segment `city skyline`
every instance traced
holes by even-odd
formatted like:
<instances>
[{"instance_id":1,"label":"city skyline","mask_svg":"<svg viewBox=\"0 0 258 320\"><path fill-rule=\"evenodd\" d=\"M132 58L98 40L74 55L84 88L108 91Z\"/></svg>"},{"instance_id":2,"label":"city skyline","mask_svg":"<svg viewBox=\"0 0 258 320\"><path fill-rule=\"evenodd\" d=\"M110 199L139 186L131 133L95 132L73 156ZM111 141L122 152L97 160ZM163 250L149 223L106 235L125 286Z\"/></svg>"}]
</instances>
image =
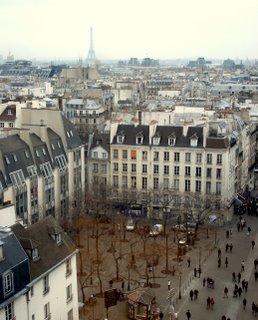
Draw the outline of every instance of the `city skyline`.
<instances>
[{"instance_id":1,"label":"city skyline","mask_svg":"<svg viewBox=\"0 0 258 320\"><path fill-rule=\"evenodd\" d=\"M148 57L161 60L176 59L184 59L201 56L207 59L256 59L258 55L258 44L255 40L255 30L258 30L258 2L254 0L248 0L244 6L241 0L235 1L231 0L225 1L219 0L213 5L207 5L207 1L201 0L192 1L188 0L179 1L160 0L156 6L145 0L139 1L133 0L123 5L119 0L101 1L76 0L72 2L57 0L1 0L0 7L0 17L1 39L0 52L5 58L10 51L16 59L75 60L87 58L90 45L90 28L93 27L93 44L97 59L101 60L116 59L128 59L133 56L141 59Z\"/></svg>"}]
</instances>

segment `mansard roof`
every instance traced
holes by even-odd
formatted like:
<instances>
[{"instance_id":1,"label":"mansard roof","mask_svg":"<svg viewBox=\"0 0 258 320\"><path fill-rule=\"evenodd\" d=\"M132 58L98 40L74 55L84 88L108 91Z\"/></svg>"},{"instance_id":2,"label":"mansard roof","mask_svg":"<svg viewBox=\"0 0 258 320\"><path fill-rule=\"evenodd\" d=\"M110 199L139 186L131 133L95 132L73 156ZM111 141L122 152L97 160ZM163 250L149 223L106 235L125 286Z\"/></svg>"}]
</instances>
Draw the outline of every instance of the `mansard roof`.
<instances>
[{"instance_id":1,"label":"mansard roof","mask_svg":"<svg viewBox=\"0 0 258 320\"><path fill-rule=\"evenodd\" d=\"M141 133L141 134L143 138L142 145L149 145L149 126L145 125L138 125L136 126L132 125L128 125L120 124L122 125L118 125L117 134L114 138L112 143L115 144L117 144L117 137L118 135L122 135L124 136L124 140L123 144L126 145L135 145L136 143L136 136Z\"/></svg>"},{"instance_id":2,"label":"mansard roof","mask_svg":"<svg viewBox=\"0 0 258 320\"><path fill-rule=\"evenodd\" d=\"M4 122L7 121L15 121L16 117L16 105L8 105L0 115L0 121Z\"/></svg>"},{"instance_id":3,"label":"mansard roof","mask_svg":"<svg viewBox=\"0 0 258 320\"><path fill-rule=\"evenodd\" d=\"M50 155L49 150L46 143L41 140L39 136L38 137L35 133L31 133L33 134L30 134L32 144L34 153L34 158L35 162L39 170L39 165L44 163L49 162L53 169L53 164Z\"/></svg>"},{"instance_id":4,"label":"mansard roof","mask_svg":"<svg viewBox=\"0 0 258 320\"><path fill-rule=\"evenodd\" d=\"M100 146L108 152L110 152L110 134L101 134L95 133L97 134L94 134L91 148L92 150L97 147Z\"/></svg>"},{"instance_id":5,"label":"mansard roof","mask_svg":"<svg viewBox=\"0 0 258 320\"><path fill-rule=\"evenodd\" d=\"M219 148L224 149L228 148L230 144L229 142L229 138L227 137L208 137L206 140L206 147L209 148Z\"/></svg>"},{"instance_id":6,"label":"mansard roof","mask_svg":"<svg viewBox=\"0 0 258 320\"><path fill-rule=\"evenodd\" d=\"M74 124L63 116L62 117L63 124L64 128L65 136L66 141L67 149L73 149L81 146L82 144L82 142L79 136L78 132L75 127Z\"/></svg>"},{"instance_id":7,"label":"mansard roof","mask_svg":"<svg viewBox=\"0 0 258 320\"><path fill-rule=\"evenodd\" d=\"M52 129L48 128L47 131L48 136L50 144L50 151L52 155L52 158L55 159L55 157L63 154L67 160L66 152L65 151L61 137L55 132Z\"/></svg>"},{"instance_id":8,"label":"mansard roof","mask_svg":"<svg viewBox=\"0 0 258 320\"><path fill-rule=\"evenodd\" d=\"M40 259L37 262L30 260L30 264L31 278L33 280L39 277L46 272L60 263L70 255L75 252L75 247L72 243L70 239L56 221L53 216L50 215L25 229L21 224L16 224L11 227L13 231L16 235L18 239L30 239L38 244L38 251ZM50 229L62 231L62 243L58 244L51 236Z\"/></svg>"}]
</instances>

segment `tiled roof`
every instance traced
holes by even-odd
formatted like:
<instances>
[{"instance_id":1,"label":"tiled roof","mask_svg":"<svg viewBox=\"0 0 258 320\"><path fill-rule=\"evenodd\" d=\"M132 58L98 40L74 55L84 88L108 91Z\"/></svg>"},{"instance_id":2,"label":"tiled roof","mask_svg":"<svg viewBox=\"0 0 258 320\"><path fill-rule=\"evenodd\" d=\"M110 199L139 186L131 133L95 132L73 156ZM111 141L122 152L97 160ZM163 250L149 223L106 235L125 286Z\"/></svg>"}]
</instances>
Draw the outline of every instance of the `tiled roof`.
<instances>
[{"instance_id":1,"label":"tiled roof","mask_svg":"<svg viewBox=\"0 0 258 320\"><path fill-rule=\"evenodd\" d=\"M229 147L229 141L228 137L221 137L223 138L215 137L208 137L206 141L206 147L209 148L220 148L225 149Z\"/></svg>"}]
</instances>

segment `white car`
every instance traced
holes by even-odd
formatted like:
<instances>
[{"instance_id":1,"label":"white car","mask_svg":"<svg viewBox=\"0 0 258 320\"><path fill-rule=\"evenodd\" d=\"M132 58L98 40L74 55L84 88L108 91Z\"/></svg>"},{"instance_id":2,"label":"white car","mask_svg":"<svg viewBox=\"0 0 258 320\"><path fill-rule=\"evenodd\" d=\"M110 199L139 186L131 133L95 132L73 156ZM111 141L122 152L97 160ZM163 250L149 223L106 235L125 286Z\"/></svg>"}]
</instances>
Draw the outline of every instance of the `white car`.
<instances>
[{"instance_id":1,"label":"white car","mask_svg":"<svg viewBox=\"0 0 258 320\"><path fill-rule=\"evenodd\" d=\"M131 219L129 220L128 221L126 225L126 230L129 231L134 231L135 227L135 224L133 220Z\"/></svg>"},{"instance_id":2,"label":"white car","mask_svg":"<svg viewBox=\"0 0 258 320\"><path fill-rule=\"evenodd\" d=\"M161 224L157 224L153 225L153 226L150 232L149 233L150 236L156 236L160 234L164 231L163 225Z\"/></svg>"}]
</instances>

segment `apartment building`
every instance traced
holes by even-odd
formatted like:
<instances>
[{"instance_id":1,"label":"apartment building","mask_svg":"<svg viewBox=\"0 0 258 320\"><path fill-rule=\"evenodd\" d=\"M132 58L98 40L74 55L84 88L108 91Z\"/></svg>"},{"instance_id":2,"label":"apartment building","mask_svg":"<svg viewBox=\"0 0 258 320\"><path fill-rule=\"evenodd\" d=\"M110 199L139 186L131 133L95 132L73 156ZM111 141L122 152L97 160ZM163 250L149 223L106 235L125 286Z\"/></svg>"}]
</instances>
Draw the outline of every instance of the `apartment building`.
<instances>
[{"instance_id":1,"label":"apartment building","mask_svg":"<svg viewBox=\"0 0 258 320\"><path fill-rule=\"evenodd\" d=\"M75 320L79 319L78 310L77 265L76 267L76 250L70 240L52 216L49 216L34 224L27 228L19 223L15 224L10 227L0 226L0 251L2 255L0 262L0 275L1 279L0 302L0 319L7 320L43 319L47 320L52 319L62 319Z\"/></svg>"},{"instance_id":2,"label":"apartment building","mask_svg":"<svg viewBox=\"0 0 258 320\"><path fill-rule=\"evenodd\" d=\"M73 124L63 116L59 110L42 108L28 108L25 104L23 107L15 105L20 110L16 111L16 125L12 128L2 128L0 142L0 177L2 177L0 187L3 202L7 201L15 205L17 219L21 219L24 223L29 225L38 221L45 216L52 214L58 219L67 215L70 207L74 203L79 191L83 192L85 188L85 164L84 147Z\"/></svg>"},{"instance_id":3,"label":"apartment building","mask_svg":"<svg viewBox=\"0 0 258 320\"><path fill-rule=\"evenodd\" d=\"M113 192L113 200L146 206L148 217L163 219L164 212L168 213L179 212L183 210L191 210L194 214L195 208L200 208L200 203L205 207L213 203L214 210L218 211L230 206L232 198L250 183L250 176L248 172L250 164L249 159L254 159L249 141L250 135L246 134L244 122L235 117L230 121L219 119L195 126L184 125L180 126L170 125L158 125L155 121L148 125L130 125L115 123L111 125L110 148L110 182ZM231 212L225 209L225 219L229 220Z\"/></svg>"}]
</instances>

